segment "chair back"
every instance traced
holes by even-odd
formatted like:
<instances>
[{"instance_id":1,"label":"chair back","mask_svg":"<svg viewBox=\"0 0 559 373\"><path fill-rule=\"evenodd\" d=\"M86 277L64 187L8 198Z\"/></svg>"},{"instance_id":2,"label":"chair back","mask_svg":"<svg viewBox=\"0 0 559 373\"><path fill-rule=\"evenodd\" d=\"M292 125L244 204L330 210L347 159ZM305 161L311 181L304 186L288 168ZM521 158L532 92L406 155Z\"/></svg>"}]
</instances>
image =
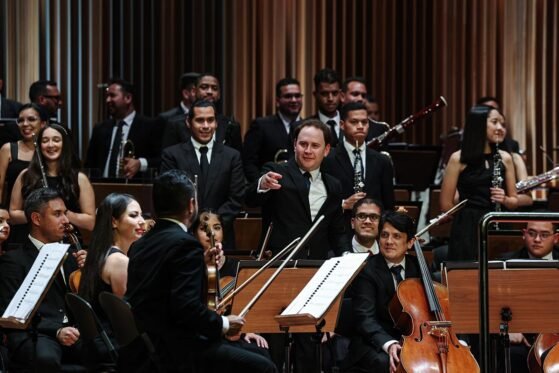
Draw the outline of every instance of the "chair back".
<instances>
[{"instance_id":1,"label":"chair back","mask_svg":"<svg viewBox=\"0 0 559 373\"><path fill-rule=\"evenodd\" d=\"M120 346L127 346L140 336L129 303L115 295L109 292L101 292L99 296L99 301L111 324L116 340Z\"/></svg>"}]
</instances>

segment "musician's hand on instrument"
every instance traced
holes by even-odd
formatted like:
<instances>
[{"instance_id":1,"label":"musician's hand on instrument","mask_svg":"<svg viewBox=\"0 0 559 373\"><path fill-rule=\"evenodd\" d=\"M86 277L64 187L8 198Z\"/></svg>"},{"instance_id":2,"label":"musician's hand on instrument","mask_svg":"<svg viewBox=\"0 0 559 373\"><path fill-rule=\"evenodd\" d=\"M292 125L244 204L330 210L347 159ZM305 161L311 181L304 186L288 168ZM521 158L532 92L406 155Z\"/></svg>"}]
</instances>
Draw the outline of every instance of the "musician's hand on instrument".
<instances>
[{"instance_id":1,"label":"musician's hand on instrument","mask_svg":"<svg viewBox=\"0 0 559 373\"><path fill-rule=\"evenodd\" d=\"M492 187L491 189L490 187L491 195L491 201L495 203L497 203L504 204L505 200L507 197L505 191L503 190L505 189Z\"/></svg>"},{"instance_id":2,"label":"musician's hand on instrument","mask_svg":"<svg viewBox=\"0 0 559 373\"><path fill-rule=\"evenodd\" d=\"M226 334L228 336L233 336L239 334L245 322L244 318L241 317L236 315L230 315L226 316L229 321L229 329Z\"/></svg>"},{"instance_id":3,"label":"musician's hand on instrument","mask_svg":"<svg viewBox=\"0 0 559 373\"><path fill-rule=\"evenodd\" d=\"M244 340L248 343L255 343L259 347L268 349L269 347L267 342L266 339L259 335L254 333L245 333L243 337Z\"/></svg>"},{"instance_id":4,"label":"musician's hand on instrument","mask_svg":"<svg viewBox=\"0 0 559 373\"><path fill-rule=\"evenodd\" d=\"M222 244L219 242L217 242L215 247L209 249L204 252L204 260L207 266L208 265L215 265L221 258L224 254L223 255Z\"/></svg>"},{"instance_id":5,"label":"musician's hand on instrument","mask_svg":"<svg viewBox=\"0 0 559 373\"><path fill-rule=\"evenodd\" d=\"M390 362L390 373L392 373L396 372L398 366L400 363L399 356L402 346L398 343L394 343L388 347L388 351Z\"/></svg>"},{"instance_id":6,"label":"musician's hand on instrument","mask_svg":"<svg viewBox=\"0 0 559 373\"><path fill-rule=\"evenodd\" d=\"M260 180L259 187L260 190L276 190L281 188L281 183L280 185L279 181L282 177L282 175L281 174L270 171L262 176Z\"/></svg>"},{"instance_id":7,"label":"musician's hand on instrument","mask_svg":"<svg viewBox=\"0 0 559 373\"><path fill-rule=\"evenodd\" d=\"M131 158L124 158L124 174L125 178L131 178L135 176L136 174L140 169L141 164L139 159Z\"/></svg>"},{"instance_id":8,"label":"musician's hand on instrument","mask_svg":"<svg viewBox=\"0 0 559 373\"><path fill-rule=\"evenodd\" d=\"M59 329L56 336L60 344L64 345L65 346L71 346L77 342L80 336L79 330L73 327L64 327L60 329Z\"/></svg>"},{"instance_id":9,"label":"musician's hand on instrument","mask_svg":"<svg viewBox=\"0 0 559 373\"><path fill-rule=\"evenodd\" d=\"M511 343L514 344L523 344L527 346L527 347L531 347L531 345L522 333L509 333L509 338Z\"/></svg>"},{"instance_id":10,"label":"musician's hand on instrument","mask_svg":"<svg viewBox=\"0 0 559 373\"><path fill-rule=\"evenodd\" d=\"M365 197L366 197L366 193L362 192L357 192L349 197L343 201L342 206L344 210L351 210L353 209L353 205L359 200Z\"/></svg>"},{"instance_id":11,"label":"musician's hand on instrument","mask_svg":"<svg viewBox=\"0 0 559 373\"><path fill-rule=\"evenodd\" d=\"M87 252L86 251L82 249L72 254L74 257L76 261L79 268L83 268L86 260L87 254Z\"/></svg>"}]
</instances>

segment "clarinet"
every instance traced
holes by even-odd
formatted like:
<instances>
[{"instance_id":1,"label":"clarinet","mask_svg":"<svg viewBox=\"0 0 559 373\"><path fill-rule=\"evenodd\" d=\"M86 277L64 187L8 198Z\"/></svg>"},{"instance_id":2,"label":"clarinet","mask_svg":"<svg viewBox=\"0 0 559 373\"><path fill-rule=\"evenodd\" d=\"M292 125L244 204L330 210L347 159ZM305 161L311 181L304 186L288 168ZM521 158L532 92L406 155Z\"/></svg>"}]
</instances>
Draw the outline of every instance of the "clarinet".
<instances>
[{"instance_id":1,"label":"clarinet","mask_svg":"<svg viewBox=\"0 0 559 373\"><path fill-rule=\"evenodd\" d=\"M37 140L38 140L35 134L33 134L33 138L35 147L35 150L40 169L42 178L42 183L44 188L48 188L48 184L43 162L42 161L42 157L39 145Z\"/></svg>"},{"instance_id":2,"label":"clarinet","mask_svg":"<svg viewBox=\"0 0 559 373\"><path fill-rule=\"evenodd\" d=\"M363 176L361 172L361 165L358 164L358 159L356 154L354 162L354 193L364 192L363 191L364 185ZM359 150L358 143L356 140L355 149Z\"/></svg>"},{"instance_id":3,"label":"clarinet","mask_svg":"<svg viewBox=\"0 0 559 373\"><path fill-rule=\"evenodd\" d=\"M502 172L502 165L503 165L501 157L498 146L498 143L495 144L495 151L493 157L493 167L492 188L502 188L503 181ZM499 202L495 202L495 211L500 213L501 209L501 205Z\"/></svg>"}]
</instances>

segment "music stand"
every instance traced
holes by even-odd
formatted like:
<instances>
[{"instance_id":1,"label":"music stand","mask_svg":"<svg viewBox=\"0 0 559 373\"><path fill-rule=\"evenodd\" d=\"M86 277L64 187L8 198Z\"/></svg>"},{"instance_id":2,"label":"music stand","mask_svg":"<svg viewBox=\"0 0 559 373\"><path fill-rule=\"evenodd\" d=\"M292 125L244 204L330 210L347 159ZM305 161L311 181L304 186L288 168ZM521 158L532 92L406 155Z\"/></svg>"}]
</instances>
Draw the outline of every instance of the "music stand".
<instances>
[{"instance_id":1,"label":"music stand","mask_svg":"<svg viewBox=\"0 0 559 373\"><path fill-rule=\"evenodd\" d=\"M422 191L428 188L432 184L436 174L441 152L441 146L414 145L410 144L398 145L389 144L388 151L390 153L394 167L395 180L399 184L412 184L414 191Z\"/></svg>"}]
</instances>

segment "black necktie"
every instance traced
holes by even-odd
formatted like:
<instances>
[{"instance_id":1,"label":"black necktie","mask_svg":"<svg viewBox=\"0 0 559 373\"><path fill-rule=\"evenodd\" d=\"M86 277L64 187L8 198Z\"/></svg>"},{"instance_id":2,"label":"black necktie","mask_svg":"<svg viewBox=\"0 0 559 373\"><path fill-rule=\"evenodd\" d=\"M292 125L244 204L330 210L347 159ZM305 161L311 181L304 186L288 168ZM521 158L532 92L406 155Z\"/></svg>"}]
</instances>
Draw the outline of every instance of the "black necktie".
<instances>
[{"instance_id":1,"label":"black necktie","mask_svg":"<svg viewBox=\"0 0 559 373\"><path fill-rule=\"evenodd\" d=\"M111 177L116 177L116 172L118 164L118 156L122 139L124 121L120 121L117 125L117 130L113 140L109 161L108 176Z\"/></svg>"},{"instance_id":2,"label":"black necktie","mask_svg":"<svg viewBox=\"0 0 559 373\"><path fill-rule=\"evenodd\" d=\"M403 279L401 275L401 271L403 268L401 265L391 266L390 270L396 280L397 284L404 280Z\"/></svg>"},{"instance_id":3,"label":"black necktie","mask_svg":"<svg viewBox=\"0 0 559 373\"><path fill-rule=\"evenodd\" d=\"M200 154L200 170L201 172L199 193L203 193L204 190L206 185L208 170L209 172L209 163L207 155L208 151L209 150L207 146L202 146L199 148Z\"/></svg>"},{"instance_id":4,"label":"black necktie","mask_svg":"<svg viewBox=\"0 0 559 373\"><path fill-rule=\"evenodd\" d=\"M355 155L354 166L354 171L358 169L356 168L359 167L359 171L361 172L361 178L364 179L364 171L362 159L360 150L357 148L356 147L353 151L354 157Z\"/></svg>"},{"instance_id":5,"label":"black necktie","mask_svg":"<svg viewBox=\"0 0 559 373\"><path fill-rule=\"evenodd\" d=\"M303 174L305 180L305 184L308 192L310 190L311 182L312 177L311 176L310 171L309 173L308 171Z\"/></svg>"},{"instance_id":6,"label":"black necktie","mask_svg":"<svg viewBox=\"0 0 559 373\"><path fill-rule=\"evenodd\" d=\"M336 121L334 120L329 120L325 123L330 126L331 134L332 132L332 137L331 146L336 146L338 142L337 134L335 129L336 125Z\"/></svg>"}]
</instances>

